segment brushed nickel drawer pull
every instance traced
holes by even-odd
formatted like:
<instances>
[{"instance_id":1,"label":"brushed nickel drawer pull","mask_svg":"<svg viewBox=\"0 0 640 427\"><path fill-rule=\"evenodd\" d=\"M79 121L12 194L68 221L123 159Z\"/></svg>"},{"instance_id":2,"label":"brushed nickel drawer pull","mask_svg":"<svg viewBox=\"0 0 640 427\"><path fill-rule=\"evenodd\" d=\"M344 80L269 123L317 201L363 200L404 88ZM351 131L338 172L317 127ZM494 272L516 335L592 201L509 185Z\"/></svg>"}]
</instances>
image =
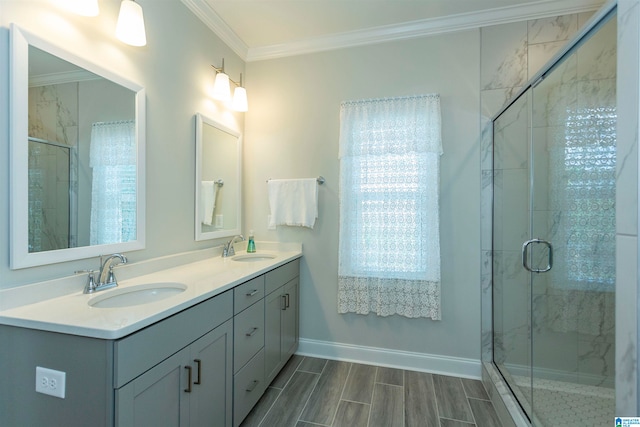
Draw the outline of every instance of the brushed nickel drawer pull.
<instances>
[{"instance_id":1,"label":"brushed nickel drawer pull","mask_svg":"<svg viewBox=\"0 0 640 427\"><path fill-rule=\"evenodd\" d=\"M259 381L258 380L254 380L246 389L247 392L251 392L256 388L259 383Z\"/></svg>"},{"instance_id":2,"label":"brushed nickel drawer pull","mask_svg":"<svg viewBox=\"0 0 640 427\"><path fill-rule=\"evenodd\" d=\"M191 393L192 389L191 390L192 374L192 367L190 366L185 366L186 371L187 369L188 375L188 384L186 389L184 389L185 392L190 393Z\"/></svg>"},{"instance_id":3,"label":"brushed nickel drawer pull","mask_svg":"<svg viewBox=\"0 0 640 427\"><path fill-rule=\"evenodd\" d=\"M248 297L251 297L257 294L259 290L255 289L251 291L246 293L247 298Z\"/></svg>"},{"instance_id":4,"label":"brushed nickel drawer pull","mask_svg":"<svg viewBox=\"0 0 640 427\"><path fill-rule=\"evenodd\" d=\"M258 327L253 327L251 331L246 333L247 338L248 337L252 336L258 331Z\"/></svg>"},{"instance_id":5,"label":"brushed nickel drawer pull","mask_svg":"<svg viewBox=\"0 0 640 427\"><path fill-rule=\"evenodd\" d=\"M197 372L197 378L195 382L194 380L194 384L200 385L201 383L201 360L199 359L194 359L194 361L196 364L198 369Z\"/></svg>"}]
</instances>

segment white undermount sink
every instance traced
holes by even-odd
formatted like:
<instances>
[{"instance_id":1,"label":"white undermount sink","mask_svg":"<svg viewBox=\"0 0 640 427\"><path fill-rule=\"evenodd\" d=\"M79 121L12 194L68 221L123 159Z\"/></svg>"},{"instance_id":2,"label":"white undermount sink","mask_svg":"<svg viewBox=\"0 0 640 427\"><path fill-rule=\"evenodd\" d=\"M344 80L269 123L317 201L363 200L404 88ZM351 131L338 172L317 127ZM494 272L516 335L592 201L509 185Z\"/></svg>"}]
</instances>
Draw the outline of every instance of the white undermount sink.
<instances>
[{"instance_id":1,"label":"white undermount sink","mask_svg":"<svg viewBox=\"0 0 640 427\"><path fill-rule=\"evenodd\" d=\"M89 299L88 304L93 307L98 308L119 308L145 304L162 300L184 292L187 288L185 284L174 282L160 282L158 283L149 283L120 288L111 291L107 291L103 294L98 293L97 295Z\"/></svg>"},{"instance_id":2,"label":"white undermount sink","mask_svg":"<svg viewBox=\"0 0 640 427\"><path fill-rule=\"evenodd\" d=\"M263 261L273 259L277 256L276 255L267 253L245 253L247 254L242 254L231 257L233 261L244 262L252 262Z\"/></svg>"}]
</instances>

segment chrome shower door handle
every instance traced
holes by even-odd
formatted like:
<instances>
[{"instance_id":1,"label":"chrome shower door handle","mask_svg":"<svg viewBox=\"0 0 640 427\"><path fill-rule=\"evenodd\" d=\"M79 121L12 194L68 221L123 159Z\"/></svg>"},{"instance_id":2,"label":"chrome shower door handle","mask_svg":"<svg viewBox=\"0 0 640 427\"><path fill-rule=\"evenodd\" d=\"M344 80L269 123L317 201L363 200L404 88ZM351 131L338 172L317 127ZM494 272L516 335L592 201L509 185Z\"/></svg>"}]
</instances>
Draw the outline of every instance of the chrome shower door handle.
<instances>
[{"instance_id":1,"label":"chrome shower door handle","mask_svg":"<svg viewBox=\"0 0 640 427\"><path fill-rule=\"evenodd\" d=\"M547 272L551 270L553 265L553 248L551 243L545 240L541 239L532 239L525 242L522 247L522 262L523 266L527 271L537 273L542 273ZM529 246L534 243L537 244L543 244L547 246L548 250L548 261L547 266L543 269L532 269L528 264L528 252Z\"/></svg>"}]
</instances>

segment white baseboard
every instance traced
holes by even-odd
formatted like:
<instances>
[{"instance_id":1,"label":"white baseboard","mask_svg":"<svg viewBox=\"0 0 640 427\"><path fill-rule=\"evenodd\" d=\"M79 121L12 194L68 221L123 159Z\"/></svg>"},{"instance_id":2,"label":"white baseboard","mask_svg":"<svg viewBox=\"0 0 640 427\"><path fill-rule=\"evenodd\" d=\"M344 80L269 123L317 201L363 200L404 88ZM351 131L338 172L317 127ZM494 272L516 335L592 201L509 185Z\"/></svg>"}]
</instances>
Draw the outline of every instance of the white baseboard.
<instances>
[{"instance_id":1,"label":"white baseboard","mask_svg":"<svg viewBox=\"0 0 640 427\"><path fill-rule=\"evenodd\" d=\"M316 340L300 338L297 354L314 357L360 363L408 370L475 379L481 379L481 364L480 360L403 351Z\"/></svg>"}]
</instances>

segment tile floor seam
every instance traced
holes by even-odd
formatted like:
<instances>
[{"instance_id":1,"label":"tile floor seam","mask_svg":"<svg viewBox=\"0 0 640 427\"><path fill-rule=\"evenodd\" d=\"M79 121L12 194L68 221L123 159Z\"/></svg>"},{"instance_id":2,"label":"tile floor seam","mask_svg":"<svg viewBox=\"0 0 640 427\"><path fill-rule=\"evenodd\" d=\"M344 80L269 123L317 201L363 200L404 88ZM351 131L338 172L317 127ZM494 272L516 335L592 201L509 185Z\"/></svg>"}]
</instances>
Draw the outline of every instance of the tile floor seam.
<instances>
[{"instance_id":1,"label":"tile floor seam","mask_svg":"<svg viewBox=\"0 0 640 427\"><path fill-rule=\"evenodd\" d=\"M379 382L375 382L374 385L375 387L375 384L379 384L387 386L403 388L405 387L400 385L395 384L391 384Z\"/></svg>"},{"instance_id":2,"label":"tile floor seam","mask_svg":"<svg viewBox=\"0 0 640 427\"><path fill-rule=\"evenodd\" d=\"M348 399L340 399L340 402L356 403L357 404L366 405L370 407L371 407L371 404L363 402L360 402Z\"/></svg>"},{"instance_id":3,"label":"tile floor seam","mask_svg":"<svg viewBox=\"0 0 640 427\"><path fill-rule=\"evenodd\" d=\"M470 426L477 426L477 424L475 422L475 421L472 423L465 421L460 420L446 417L440 417L439 420L446 420L453 421L457 423L463 424L467 424Z\"/></svg>"},{"instance_id":4,"label":"tile floor seam","mask_svg":"<svg viewBox=\"0 0 640 427\"><path fill-rule=\"evenodd\" d=\"M371 397L371 404L369 408L369 411L367 423L367 427L370 427L371 421L371 417L373 406L375 391L375 382L377 378L379 367L375 366L376 371L374 377L374 382L372 386Z\"/></svg>"},{"instance_id":5,"label":"tile floor seam","mask_svg":"<svg viewBox=\"0 0 640 427\"><path fill-rule=\"evenodd\" d=\"M258 424L257 427L260 427L264 421L267 417L267 416L274 406L277 401L280 397L284 389L278 389L274 387L274 389L280 390L278 391L278 395L271 404Z\"/></svg>"},{"instance_id":6,"label":"tile floor seam","mask_svg":"<svg viewBox=\"0 0 640 427\"><path fill-rule=\"evenodd\" d=\"M331 421L330 426L333 426L335 422L340 405L340 402L342 402L347 383L351 374L353 367L353 363L349 363L349 370L346 377L345 378L341 393L336 406L333 417Z\"/></svg>"},{"instance_id":7,"label":"tile floor seam","mask_svg":"<svg viewBox=\"0 0 640 427\"><path fill-rule=\"evenodd\" d=\"M436 416L438 423L439 425L440 423L440 418L441 420L440 413L440 409L439 407L437 394L436 390L435 379L433 374L428 374L431 378L431 386L433 390L433 395L435 403L436 411Z\"/></svg>"},{"instance_id":8,"label":"tile floor seam","mask_svg":"<svg viewBox=\"0 0 640 427\"><path fill-rule=\"evenodd\" d=\"M469 401L469 398L466 393L463 382L461 378L458 378L458 381L463 390L463 393L465 397L465 403L471 416L473 420L473 424L477 425L476 418ZM465 422L465 420L459 420L457 421L461 421Z\"/></svg>"},{"instance_id":9,"label":"tile floor seam","mask_svg":"<svg viewBox=\"0 0 640 427\"><path fill-rule=\"evenodd\" d=\"M296 424L300 422L307 422L303 420L302 421L301 417L309 403L311 397L316 389L321 377L325 369L328 362L328 360L323 367L322 372L322 373L318 374L316 372L317 377L314 385L306 400L304 405L299 413L296 418Z\"/></svg>"},{"instance_id":10,"label":"tile floor seam","mask_svg":"<svg viewBox=\"0 0 640 427\"><path fill-rule=\"evenodd\" d=\"M406 370L402 369L402 384L403 382L402 391L402 406L403 410L402 417L402 427L405 427L406 423L406 402L405 398L406 390L405 388L406 384Z\"/></svg>"}]
</instances>

